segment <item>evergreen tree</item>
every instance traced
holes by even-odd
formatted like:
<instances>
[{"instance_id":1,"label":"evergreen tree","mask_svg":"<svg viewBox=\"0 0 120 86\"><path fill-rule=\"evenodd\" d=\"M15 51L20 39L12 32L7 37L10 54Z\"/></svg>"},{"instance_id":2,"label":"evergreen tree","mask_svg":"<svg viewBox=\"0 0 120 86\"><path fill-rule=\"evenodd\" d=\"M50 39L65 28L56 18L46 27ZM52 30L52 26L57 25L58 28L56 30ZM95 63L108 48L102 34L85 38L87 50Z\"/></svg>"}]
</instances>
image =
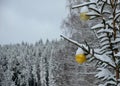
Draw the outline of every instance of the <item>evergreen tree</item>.
<instances>
[{"instance_id":1,"label":"evergreen tree","mask_svg":"<svg viewBox=\"0 0 120 86\"><path fill-rule=\"evenodd\" d=\"M80 19L84 21L85 20L96 20L98 21L96 25L92 26L91 30L93 30L99 42L99 47L91 48L86 41L85 44L81 44L62 35L61 35L62 37L70 42L71 42L78 46L79 48L76 53L76 60L77 61L81 63L81 61L85 62L83 60L83 58L87 58L90 61L96 60L97 61L98 69L97 67L98 73L96 74L96 78L97 76L102 81L100 85L98 86L119 86L120 84L120 74L119 76L120 68L120 61L119 56L120 58L119 50L120 50L119 46L120 42L120 17L120 11L119 9L120 5L120 1L118 0L91 0L89 1L83 1L82 4L72 6L72 10L73 9L77 8L80 9ZM81 55L85 55L84 57ZM77 56L78 55L79 53L79 56Z\"/></svg>"}]
</instances>

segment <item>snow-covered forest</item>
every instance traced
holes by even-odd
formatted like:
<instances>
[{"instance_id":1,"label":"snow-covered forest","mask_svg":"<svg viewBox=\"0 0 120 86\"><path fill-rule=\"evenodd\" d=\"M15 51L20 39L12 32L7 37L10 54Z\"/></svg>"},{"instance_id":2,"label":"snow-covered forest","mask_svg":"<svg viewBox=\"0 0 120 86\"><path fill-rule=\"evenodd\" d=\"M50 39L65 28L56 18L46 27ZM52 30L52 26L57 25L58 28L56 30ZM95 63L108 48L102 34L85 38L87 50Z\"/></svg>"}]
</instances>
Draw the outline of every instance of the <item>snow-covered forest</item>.
<instances>
[{"instance_id":1,"label":"snow-covered forest","mask_svg":"<svg viewBox=\"0 0 120 86\"><path fill-rule=\"evenodd\" d=\"M78 65L75 61L74 57L77 47L70 43L63 40L57 41L48 41L47 39L46 43L43 43L41 39L40 41L35 43L36 44L30 44L22 42L21 44L17 44L11 45L13 44L7 45L1 45L0 48L0 86L78 86L80 83L81 85L80 86L92 86L96 83L95 80L94 76L95 72L95 69L93 64ZM89 78L88 76L89 74Z\"/></svg>"}]
</instances>

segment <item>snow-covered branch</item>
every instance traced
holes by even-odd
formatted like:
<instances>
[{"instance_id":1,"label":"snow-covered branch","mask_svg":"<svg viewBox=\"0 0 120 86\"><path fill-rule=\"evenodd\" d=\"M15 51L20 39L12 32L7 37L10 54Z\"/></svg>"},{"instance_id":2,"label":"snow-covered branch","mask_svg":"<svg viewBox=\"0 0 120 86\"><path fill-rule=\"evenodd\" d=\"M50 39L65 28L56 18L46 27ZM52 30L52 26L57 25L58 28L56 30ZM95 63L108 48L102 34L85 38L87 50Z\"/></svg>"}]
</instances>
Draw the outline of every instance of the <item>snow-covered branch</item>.
<instances>
[{"instance_id":1,"label":"snow-covered branch","mask_svg":"<svg viewBox=\"0 0 120 86\"><path fill-rule=\"evenodd\" d=\"M89 52L88 48L86 48L82 45L84 44L81 44L63 35L60 35L60 36L71 43L75 44L76 45L86 51L89 53L87 54L89 54L95 58L95 59L101 61L99 62L104 62L105 63L113 68L115 68L114 62L112 62L112 60L107 56L105 55L101 56L103 55L98 55L98 52L94 52L94 53ZM89 46L88 44L87 47ZM85 49L83 49L83 48L84 48Z\"/></svg>"},{"instance_id":2,"label":"snow-covered branch","mask_svg":"<svg viewBox=\"0 0 120 86\"><path fill-rule=\"evenodd\" d=\"M61 37L70 42L81 48L82 48L82 45L79 43L71 39L70 39L67 37L63 35L60 35Z\"/></svg>"},{"instance_id":3,"label":"snow-covered branch","mask_svg":"<svg viewBox=\"0 0 120 86\"><path fill-rule=\"evenodd\" d=\"M85 6L90 5L95 5L97 3L91 2L87 2L89 3L85 3L78 5L72 6L72 10L73 9Z\"/></svg>"}]
</instances>

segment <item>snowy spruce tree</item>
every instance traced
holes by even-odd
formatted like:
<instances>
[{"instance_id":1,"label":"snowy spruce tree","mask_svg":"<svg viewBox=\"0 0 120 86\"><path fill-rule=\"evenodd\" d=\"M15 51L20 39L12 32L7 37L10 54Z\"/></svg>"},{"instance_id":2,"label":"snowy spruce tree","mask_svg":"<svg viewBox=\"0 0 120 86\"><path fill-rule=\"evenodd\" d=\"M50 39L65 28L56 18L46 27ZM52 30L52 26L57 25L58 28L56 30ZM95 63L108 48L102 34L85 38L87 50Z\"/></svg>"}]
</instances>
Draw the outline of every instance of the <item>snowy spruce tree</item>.
<instances>
[{"instance_id":1,"label":"snowy spruce tree","mask_svg":"<svg viewBox=\"0 0 120 86\"><path fill-rule=\"evenodd\" d=\"M91 0L85 1L83 0L81 4L71 6L73 10L77 8L78 9L80 9L80 19L83 21L89 21L90 24L91 22L91 20L97 20L96 25L94 25L91 27L91 31L93 31L97 38L100 46L93 48L85 41L84 44L81 44L76 41L73 40L68 38L68 37L61 35L63 38L74 44L78 46L78 51L77 49L75 58L77 62L81 64L87 61L91 61L91 62L95 60L97 61L97 73L95 76L100 79L101 82L100 82L99 86L120 86L120 74L119 76L120 70L119 71L120 65L120 51L119 53L120 47L119 48L120 40L120 9L120 0Z\"/></svg>"}]
</instances>

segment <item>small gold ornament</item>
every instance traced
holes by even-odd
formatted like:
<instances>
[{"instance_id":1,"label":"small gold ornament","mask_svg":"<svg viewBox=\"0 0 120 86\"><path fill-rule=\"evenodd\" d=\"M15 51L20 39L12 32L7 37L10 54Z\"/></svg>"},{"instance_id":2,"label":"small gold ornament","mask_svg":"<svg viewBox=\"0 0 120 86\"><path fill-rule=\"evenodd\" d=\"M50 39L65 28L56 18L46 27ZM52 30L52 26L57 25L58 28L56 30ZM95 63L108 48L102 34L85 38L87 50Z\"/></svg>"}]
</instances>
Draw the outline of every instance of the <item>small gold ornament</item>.
<instances>
[{"instance_id":1,"label":"small gold ornament","mask_svg":"<svg viewBox=\"0 0 120 86\"><path fill-rule=\"evenodd\" d=\"M90 16L87 15L87 12L84 12L80 13L80 19L85 21L89 20Z\"/></svg>"},{"instance_id":2,"label":"small gold ornament","mask_svg":"<svg viewBox=\"0 0 120 86\"><path fill-rule=\"evenodd\" d=\"M87 61L85 54L77 54L75 57L76 62L80 64L82 64Z\"/></svg>"},{"instance_id":3,"label":"small gold ornament","mask_svg":"<svg viewBox=\"0 0 120 86\"><path fill-rule=\"evenodd\" d=\"M87 21L89 19L91 19L89 18L91 17L86 14L90 11L89 10L87 6L85 6L81 8L80 15L80 19L84 21Z\"/></svg>"}]
</instances>

